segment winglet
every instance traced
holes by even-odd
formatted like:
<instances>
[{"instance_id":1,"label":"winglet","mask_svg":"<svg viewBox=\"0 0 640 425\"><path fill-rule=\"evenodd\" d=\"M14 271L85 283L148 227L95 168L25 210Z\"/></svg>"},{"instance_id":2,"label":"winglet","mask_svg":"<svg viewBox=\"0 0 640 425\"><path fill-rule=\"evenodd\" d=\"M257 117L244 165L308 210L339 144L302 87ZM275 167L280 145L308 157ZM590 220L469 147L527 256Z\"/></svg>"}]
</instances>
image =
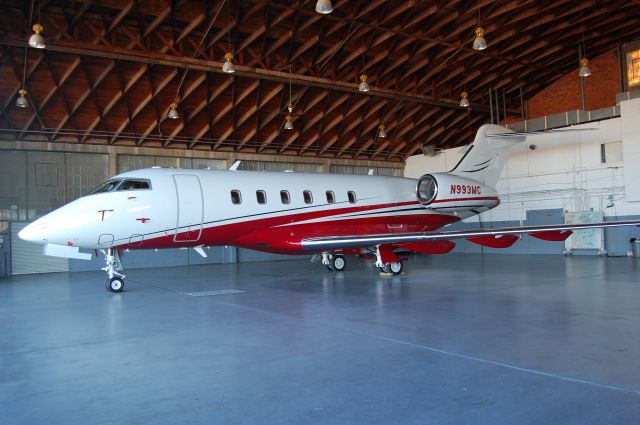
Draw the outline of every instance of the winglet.
<instances>
[{"instance_id":1,"label":"winglet","mask_svg":"<svg viewBox=\"0 0 640 425\"><path fill-rule=\"evenodd\" d=\"M241 162L241 160L236 160L229 168L228 170L232 171L236 171L238 168Z\"/></svg>"}]
</instances>

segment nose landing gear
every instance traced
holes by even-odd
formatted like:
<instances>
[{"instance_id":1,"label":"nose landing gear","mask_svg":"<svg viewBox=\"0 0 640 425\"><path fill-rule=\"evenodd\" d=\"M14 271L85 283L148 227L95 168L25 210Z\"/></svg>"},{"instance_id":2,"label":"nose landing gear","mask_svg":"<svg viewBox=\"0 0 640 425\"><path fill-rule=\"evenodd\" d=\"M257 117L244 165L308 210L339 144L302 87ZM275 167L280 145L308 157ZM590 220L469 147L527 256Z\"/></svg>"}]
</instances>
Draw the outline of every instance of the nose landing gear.
<instances>
[{"instance_id":1,"label":"nose landing gear","mask_svg":"<svg viewBox=\"0 0 640 425\"><path fill-rule=\"evenodd\" d=\"M114 292L121 292L124 288L124 281L125 275L118 272L122 271L122 267L117 250L110 248L102 251L105 257L106 266L102 270L106 271L108 276L105 285L107 291Z\"/></svg>"}]
</instances>

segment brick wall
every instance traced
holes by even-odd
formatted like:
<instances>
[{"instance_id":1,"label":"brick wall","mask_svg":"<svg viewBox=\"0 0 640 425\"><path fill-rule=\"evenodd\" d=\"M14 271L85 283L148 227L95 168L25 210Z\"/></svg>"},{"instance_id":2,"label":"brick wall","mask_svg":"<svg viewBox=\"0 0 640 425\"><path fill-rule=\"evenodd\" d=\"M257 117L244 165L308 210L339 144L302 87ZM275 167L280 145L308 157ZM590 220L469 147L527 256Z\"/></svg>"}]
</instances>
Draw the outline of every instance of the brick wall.
<instances>
[{"instance_id":1,"label":"brick wall","mask_svg":"<svg viewBox=\"0 0 640 425\"><path fill-rule=\"evenodd\" d=\"M612 50L590 61L589 65L593 74L585 79L585 90L586 110L594 110L615 105L615 97L621 90L621 86L618 61L616 51ZM533 97L528 101L529 113L529 118L535 118L546 115L550 115L571 110L582 109L580 91L580 83L578 73L578 65L572 72L562 77Z\"/></svg>"}]
</instances>

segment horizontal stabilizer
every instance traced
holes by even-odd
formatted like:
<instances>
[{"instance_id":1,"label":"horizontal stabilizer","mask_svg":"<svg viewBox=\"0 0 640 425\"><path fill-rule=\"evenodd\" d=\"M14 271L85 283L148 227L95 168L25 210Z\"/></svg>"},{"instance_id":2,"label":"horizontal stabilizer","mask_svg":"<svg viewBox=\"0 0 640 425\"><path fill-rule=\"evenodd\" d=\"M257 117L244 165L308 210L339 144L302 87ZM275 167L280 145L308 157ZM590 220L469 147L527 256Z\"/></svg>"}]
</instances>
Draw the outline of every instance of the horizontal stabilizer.
<instances>
[{"instance_id":1,"label":"horizontal stabilizer","mask_svg":"<svg viewBox=\"0 0 640 425\"><path fill-rule=\"evenodd\" d=\"M526 132L509 132L501 133L487 134L487 138L503 139L523 137L532 136L542 135L554 133L570 133L584 131L590 131L599 130L596 128L562 128L558 129L554 129L542 130Z\"/></svg>"}]
</instances>

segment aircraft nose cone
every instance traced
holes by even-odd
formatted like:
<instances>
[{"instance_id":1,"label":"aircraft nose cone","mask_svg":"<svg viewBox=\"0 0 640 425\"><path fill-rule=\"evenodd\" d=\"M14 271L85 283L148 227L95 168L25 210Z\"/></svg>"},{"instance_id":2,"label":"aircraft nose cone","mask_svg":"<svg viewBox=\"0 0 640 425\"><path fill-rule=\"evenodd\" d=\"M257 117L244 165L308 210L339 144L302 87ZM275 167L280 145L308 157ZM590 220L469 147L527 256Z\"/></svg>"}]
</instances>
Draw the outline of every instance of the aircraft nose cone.
<instances>
[{"instance_id":1,"label":"aircraft nose cone","mask_svg":"<svg viewBox=\"0 0 640 425\"><path fill-rule=\"evenodd\" d=\"M45 238L44 233L46 227L46 223L38 221L36 221L23 228L18 234L19 238L25 241L32 242L43 242Z\"/></svg>"}]
</instances>

